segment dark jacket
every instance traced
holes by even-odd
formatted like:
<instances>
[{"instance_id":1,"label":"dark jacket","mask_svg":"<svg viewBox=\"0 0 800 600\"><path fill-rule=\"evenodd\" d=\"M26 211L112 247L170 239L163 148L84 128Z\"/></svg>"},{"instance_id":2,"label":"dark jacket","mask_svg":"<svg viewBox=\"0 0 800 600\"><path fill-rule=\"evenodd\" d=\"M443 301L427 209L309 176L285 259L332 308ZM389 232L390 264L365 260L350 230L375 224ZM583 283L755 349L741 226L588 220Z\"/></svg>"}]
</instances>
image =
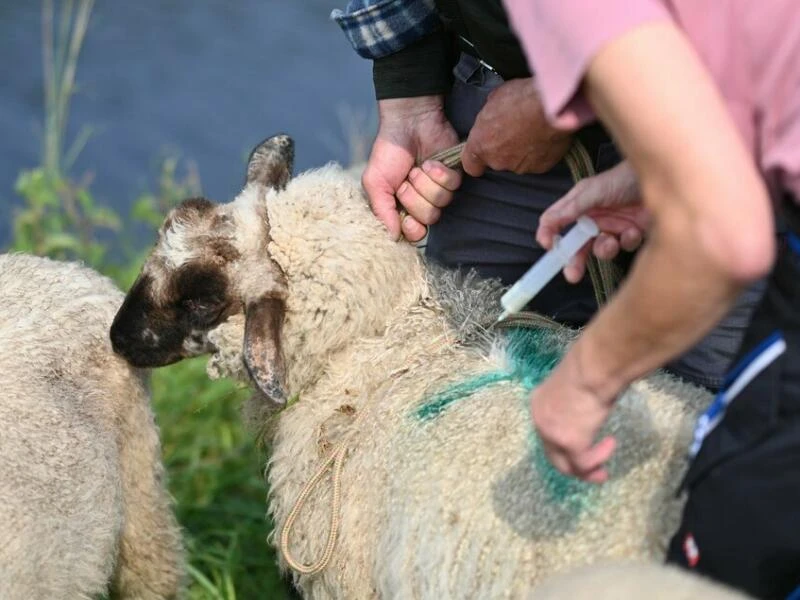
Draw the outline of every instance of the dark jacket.
<instances>
[{"instance_id":1,"label":"dark jacket","mask_svg":"<svg viewBox=\"0 0 800 600\"><path fill-rule=\"evenodd\" d=\"M373 77L377 99L397 98L447 93L452 83L452 69L461 50L475 55L494 69L505 79L531 76L524 54L510 27L500 0L435 0L442 25L441 29L400 51L373 62Z\"/></svg>"},{"instance_id":2,"label":"dark jacket","mask_svg":"<svg viewBox=\"0 0 800 600\"><path fill-rule=\"evenodd\" d=\"M403 98L425 95L447 94L452 85L452 70L461 52L467 52L483 60L505 80L531 76L524 53L508 22L501 0L435 0L442 25L441 29L398 52L373 61L373 77L377 99ZM577 134L593 158L597 170L607 169L621 159L604 128L598 123L592 123L581 129Z\"/></svg>"}]
</instances>

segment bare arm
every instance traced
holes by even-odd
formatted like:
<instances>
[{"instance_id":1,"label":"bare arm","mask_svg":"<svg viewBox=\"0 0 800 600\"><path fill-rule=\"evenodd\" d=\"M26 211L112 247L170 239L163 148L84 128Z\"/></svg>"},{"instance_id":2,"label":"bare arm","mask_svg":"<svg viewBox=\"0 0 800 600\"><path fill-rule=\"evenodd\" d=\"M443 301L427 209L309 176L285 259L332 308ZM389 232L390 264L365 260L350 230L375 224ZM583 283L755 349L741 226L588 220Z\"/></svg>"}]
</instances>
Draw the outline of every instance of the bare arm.
<instances>
[{"instance_id":1,"label":"bare arm","mask_svg":"<svg viewBox=\"0 0 800 600\"><path fill-rule=\"evenodd\" d=\"M654 219L651 237L615 302L598 319L585 341L588 348L616 348L604 370L616 372L616 387L624 385L680 353L702 337L731 306L737 294L748 283L768 273L775 255L772 211L766 190L717 90L685 38L672 25L660 24L638 28L609 46L591 63L586 81L587 96L601 119L608 125L639 175L643 200Z\"/></svg>"},{"instance_id":2,"label":"bare arm","mask_svg":"<svg viewBox=\"0 0 800 600\"><path fill-rule=\"evenodd\" d=\"M638 27L605 46L591 62L584 84L590 103L620 144L638 175L643 202L653 218L647 241L626 281L612 301L597 316L551 376L533 393L533 417L551 459L560 470L593 481L603 481L607 475L603 465L613 451L613 439L591 446L617 395L631 382L658 367L694 344L724 315L744 285L768 273L775 254L772 213L766 190L710 77L681 33L672 25L661 23Z\"/></svg>"}]
</instances>

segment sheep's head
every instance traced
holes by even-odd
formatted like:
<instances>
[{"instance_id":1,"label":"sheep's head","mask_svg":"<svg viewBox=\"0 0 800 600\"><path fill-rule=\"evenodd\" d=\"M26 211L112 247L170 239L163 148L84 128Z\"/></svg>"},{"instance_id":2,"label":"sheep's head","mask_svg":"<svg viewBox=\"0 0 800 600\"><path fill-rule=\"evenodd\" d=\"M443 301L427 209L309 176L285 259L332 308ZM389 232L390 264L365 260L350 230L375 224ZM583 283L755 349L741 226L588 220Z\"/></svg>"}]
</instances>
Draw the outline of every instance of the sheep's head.
<instances>
[{"instance_id":1,"label":"sheep's head","mask_svg":"<svg viewBox=\"0 0 800 600\"><path fill-rule=\"evenodd\" d=\"M245 188L234 202L218 205L202 198L186 200L169 213L159 231L158 240L114 319L110 333L113 349L136 367L157 367L211 351L206 334L233 314L245 313L244 360L252 380L267 397L278 405L286 402L284 383L285 369L279 336L285 309L286 285L284 275L268 254L269 230L265 200L267 189L283 189L291 176L294 153L292 138L281 134L268 139L255 148L248 162Z\"/></svg>"}]
</instances>

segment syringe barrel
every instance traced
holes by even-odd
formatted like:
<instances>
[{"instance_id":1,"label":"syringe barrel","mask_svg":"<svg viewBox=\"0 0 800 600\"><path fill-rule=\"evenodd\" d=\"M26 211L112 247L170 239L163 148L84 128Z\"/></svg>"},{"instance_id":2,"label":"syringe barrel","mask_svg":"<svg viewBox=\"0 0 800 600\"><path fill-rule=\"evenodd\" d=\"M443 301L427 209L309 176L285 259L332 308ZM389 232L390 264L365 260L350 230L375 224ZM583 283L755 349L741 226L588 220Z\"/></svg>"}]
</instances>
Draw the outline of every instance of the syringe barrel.
<instances>
[{"instance_id":1,"label":"syringe barrel","mask_svg":"<svg viewBox=\"0 0 800 600\"><path fill-rule=\"evenodd\" d=\"M570 260L588 241L599 233L597 225L591 218L583 216L578 219L574 227L550 250L531 267L501 298L501 304L504 310L509 313L518 312L550 281L565 267Z\"/></svg>"}]
</instances>

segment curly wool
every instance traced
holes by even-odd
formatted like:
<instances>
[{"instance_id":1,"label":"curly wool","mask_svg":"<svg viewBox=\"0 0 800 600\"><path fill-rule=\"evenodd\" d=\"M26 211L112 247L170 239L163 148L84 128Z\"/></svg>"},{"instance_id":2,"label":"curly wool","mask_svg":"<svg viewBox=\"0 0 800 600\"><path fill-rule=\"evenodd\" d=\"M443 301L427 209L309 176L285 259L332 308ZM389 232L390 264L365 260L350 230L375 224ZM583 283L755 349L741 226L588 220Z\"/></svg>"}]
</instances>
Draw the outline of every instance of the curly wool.
<instances>
[{"instance_id":1,"label":"curly wool","mask_svg":"<svg viewBox=\"0 0 800 600\"><path fill-rule=\"evenodd\" d=\"M666 565L638 562L603 562L599 564L578 568L556 576L546 581L538 588L532 600L640 600L644 598L651 600L745 600L749 597L737 591L694 573Z\"/></svg>"},{"instance_id":2,"label":"curly wool","mask_svg":"<svg viewBox=\"0 0 800 600\"><path fill-rule=\"evenodd\" d=\"M120 598L155 599L177 598L183 582L184 566L181 537L164 484L159 441L143 372L135 371L113 353L107 332L123 296L110 280L83 266L19 254L0 256L0 484L0 598L6 600L92 599L111 590Z\"/></svg>"},{"instance_id":3,"label":"curly wool","mask_svg":"<svg viewBox=\"0 0 800 600\"><path fill-rule=\"evenodd\" d=\"M269 507L279 532L302 488L338 444L347 444L348 452L341 478L340 534L331 564L319 575L294 575L296 584L308 598L440 598L451 597L522 598L552 574L603 558L660 559L679 515L682 502L674 497L695 417L710 398L707 392L659 373L633 385L620 400L606 429L620 439L610 483L591 490L560 480L538 450L527 403L528 394L569 346L576 333L563 328L523 339L485 328L486 317L495 313L498 285L444 274L425 265L411 245L391 242L371 213L356 179L331 166L301 175L267 199L272 240L268 251L286 275L289 291L283 333L289 392L300 400L277 415L270 433ZM292 554L309 564L321 555L330 525L331 485L319 485L307 502L289 539ZM241 373L236 351L241 347L241 328L235 322L220 340L226 358L215 359L216 373Z\"/></svg>"}]
</instances>

